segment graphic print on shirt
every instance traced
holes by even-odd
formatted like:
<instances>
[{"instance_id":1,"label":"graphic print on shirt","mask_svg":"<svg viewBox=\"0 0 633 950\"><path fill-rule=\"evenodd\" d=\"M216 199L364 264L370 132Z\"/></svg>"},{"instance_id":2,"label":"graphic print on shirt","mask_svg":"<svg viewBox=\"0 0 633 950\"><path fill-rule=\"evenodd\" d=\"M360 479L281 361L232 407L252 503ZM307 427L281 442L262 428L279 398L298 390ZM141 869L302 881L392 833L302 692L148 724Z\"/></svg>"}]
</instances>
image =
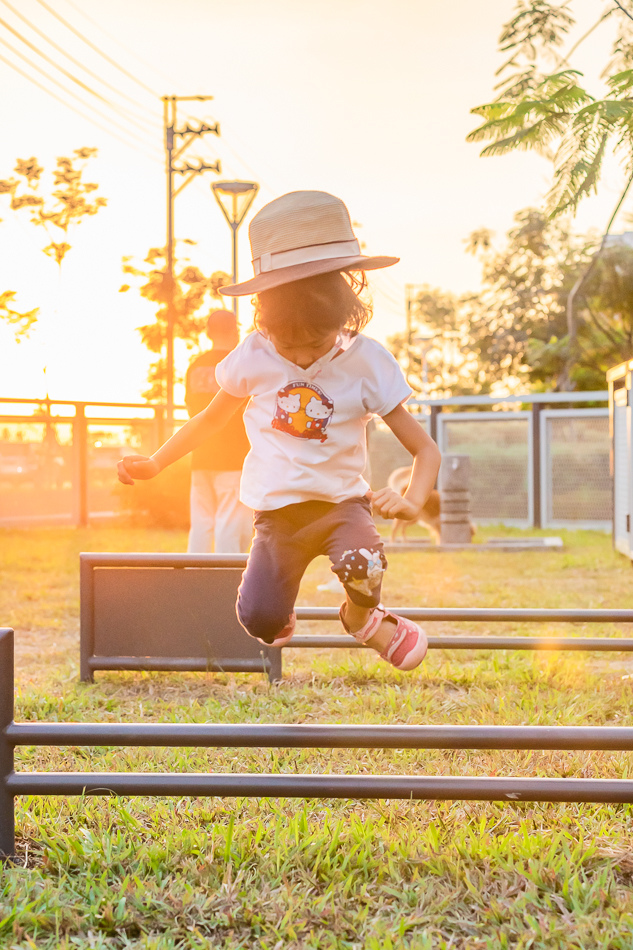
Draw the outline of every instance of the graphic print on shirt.
<instances>
[{"instance_id":1,"label":"graphic print on shirt","mask_svg":"<svg viewBox=\"0 0 633 950\"><path fill-rule=\"evenodd\" d=\"M315 384L302 381L292 381L277 392L275 416L272 422L272 427L298 438L326 441L327 435L324 431L329 423L334 409L334 402Z\"/></svg>"}]
</instances>

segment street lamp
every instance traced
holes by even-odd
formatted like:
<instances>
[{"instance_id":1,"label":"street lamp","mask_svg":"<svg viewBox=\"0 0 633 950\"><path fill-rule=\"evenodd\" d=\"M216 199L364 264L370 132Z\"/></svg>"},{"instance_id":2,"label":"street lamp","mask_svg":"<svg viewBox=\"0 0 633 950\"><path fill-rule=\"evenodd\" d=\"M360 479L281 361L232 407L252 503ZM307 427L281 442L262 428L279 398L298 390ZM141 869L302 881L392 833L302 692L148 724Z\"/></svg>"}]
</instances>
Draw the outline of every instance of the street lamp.
<instances>
[{"instance_id":1,"label":"street lamp","mask_svg":"<svg viewBox=\"0 0 633 950\"><path fill-rule=\"evenodd\" d=\"M211 184L212 191L224 216L232 230L232 283L237 283L238 274L237 261L237 232L247 213L259 189L259 185L253 182L241 181L216 181ZM237 317L237 297L233 297L233 311Z\"/></svg>"}]
</instances>

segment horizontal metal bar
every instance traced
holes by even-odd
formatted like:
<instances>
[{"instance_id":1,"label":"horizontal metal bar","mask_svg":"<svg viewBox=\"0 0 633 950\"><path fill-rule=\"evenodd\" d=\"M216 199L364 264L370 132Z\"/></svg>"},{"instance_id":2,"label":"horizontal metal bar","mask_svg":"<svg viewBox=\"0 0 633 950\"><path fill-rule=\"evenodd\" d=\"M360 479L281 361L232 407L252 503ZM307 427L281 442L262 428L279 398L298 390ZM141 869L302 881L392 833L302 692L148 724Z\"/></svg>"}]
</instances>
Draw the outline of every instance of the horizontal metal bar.
<instances>
[{"instance_id":1,"label":"horizontal metal bar","mask_svg":"<svg viewBox=\"0 0 633 950\"><path fill-rule=\"evenodd\" d=\"M59 425L71 425L77 421L77 417L56 415L45 416L25 415L6 415L0 415L0 423L44 425L54 424ZM106 418L85 416L81 419L88 425L127 425L131 424L153 426L156 421L154 417L142 417Z\"/></svg>"},{"instance_id":2,"label":"horizontal metal bar","mask_svg":"<svg viewBox=\"0 0 633 950\"><path fill-rule=\"evenodd\" d=\"M271 665L266 657L237 659L233 658L208 660L204 658L188 657L160 657L150 656L146 657L106 656L93 656L88 659L88 664L91 670L141 671L204 672L260 672L267 673Z\"/></svg>"},{"instance_id":3,"label":"horizontal metal bar","mask_svg":"<svg viewBox=\"0 0 633 950\"><path fill-rule=\"evenodd\" d=\"M633 623L633 609L547 609L517 608L432 608L392 607L397 614L408 619L424 621L464 621L487 622L521 621L589 623L599 622L622 623ZM328 607L296 607L297 620L338 620L338 608Z\"/></svg>"},{"instance_id":4,"label":"horizontal metal bar","mask_svg":"<svg viewBox=\"0 0 633 950\"><path fill-rule=\"evenodd\" d=\"M170 723L34 723L11 723L5 730L6 739L13 745L100 746L152 746L238 748L296 748L457 749L528 749L633 751L633 727L553 726L425 725L254 724Z\"/></svg>"},{"instance_id":5,"label":"horizontal metal bar","mask_svg":"<svg viewBox=\"0 0 633 950\"><path fill-rule=\"evenodd\" d=\"M540 403L608 401L608 389L597 391L551 392L517 394L502 396L460 396L437 399L412 399L408 401L407 406L416 405L492 405L506 403ZM153 403L137 403L63 400L42 398L42 399L11 397L0 397L0 403L7 404L57 405L76 406L76 405L114 407L121 408L166 409L165 404ZM182 405L175 405L174 410L183 410L187 407Z\"/></svg>"},{"instance_id":6,"label":"horizontal metal bar","mask_svg":"<svg viewBox=\"0 0 633 950\"><path fill-rule=\"evenodd\" d=\"M166 405L158 403L141 403L85 401L62 400L45 398L41 399L27 398L0 397L0 404L13 404L50 405L81 406L119 408L130 408L154 410L155 409L161 409L166 410ZM174 410L184 410L187 408L183 405L174 405Z\"/></svg>"},{"instance_id":7,"label":"horizontal metal bar","mask_svg":"<svg viewBox=\"0 0 633 950\"><path fill-rule=\"evenodd\" d=\"M564 637L558 638L546 637L458 636L441 636L428 638L428 649L499 650L545 650L570 651L633 652L633 638L618 638L608 637L596 638ZM363 649L364 645L355 641L350 635L295 635L283 649L302 648L334 649L338 648L353 649Z\"/></svg>"},{"instance_id":8,"label":"horizontal metal bar","mask_svg":"<svg viewBox=\"0 0 633 950\"><path fill-rule=\"evenodd\" d=\"M282 797L303 798L463 800L625 803L633 803L633 781L621 779L529 778L507 777L367 775L293 775L238 773L225 774L121 773L13 773L7 778L8 793L15 795L101 795L110 793L129 796L150 795L253 797Z\"/></svg>"},{"instance_id":9,"label":"horizontal metal bar","mask_svg":"<svg viewBox=\"0 0 633 950\"><path fill-rule=\"evenodd\" d=\"M230 555L226 554L150 553L117 553L87 552L80 554L80 561L96 568L101 567L163 567L167 568L206 567L226 567L245 568L247 560L247 553Z\"/></svg>"},{"instance_id":10,"label":"horizontal metal bar","mask_svg":"<svg viewBox=\"0 0 633 950\"><path fill-rule=\"evenodd\" d=\"M486 395L472 396L459 396L436 399L411 399L407 402L407 406L438 406L495 405L509 403L546 403L608 401L609 395L608 390L600 390L598 391L555 392L530 393L500 396L490 396Z\"/></svg>"}]
</instances>

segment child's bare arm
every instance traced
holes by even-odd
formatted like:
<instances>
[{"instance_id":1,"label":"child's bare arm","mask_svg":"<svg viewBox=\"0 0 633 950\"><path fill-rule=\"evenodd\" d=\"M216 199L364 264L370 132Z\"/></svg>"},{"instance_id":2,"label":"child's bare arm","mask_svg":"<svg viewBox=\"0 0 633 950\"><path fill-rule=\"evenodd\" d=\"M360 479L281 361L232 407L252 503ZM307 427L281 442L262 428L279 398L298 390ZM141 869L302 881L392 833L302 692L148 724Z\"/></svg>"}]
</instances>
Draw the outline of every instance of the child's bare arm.
<instances>
[{"instance_id":1,"label":"child's bare arm","mask_svg":"<svg viewBox=\"0 0 633 950\"><path fill-rule=\"evenodd\" d=\"M138 455L126 456L118 464L118 478L123 484L134 485L134 479L149 479L160 473L166 467L184 456L196 448L214 432L222 428L244 402L244 398L231 396L221 389L204 410L192 418L162 446L157 451L151 458Z\"/></svg>"},{"instance_id":2,"label":"child's bare arm","mask_svg":"<svg viewBox=\"0 0 633 950\"><path fill-rule=\"evenodd\" d=\"M371 498L372 504L382 517L415 520L433 489L439 469L441 457L440 452L436 444L407 410L401 405L383 417L384 420L401 443L413 455L413 466L409 485L403 496L389 487L373 492Z\"/></svg>"}]
</instances>

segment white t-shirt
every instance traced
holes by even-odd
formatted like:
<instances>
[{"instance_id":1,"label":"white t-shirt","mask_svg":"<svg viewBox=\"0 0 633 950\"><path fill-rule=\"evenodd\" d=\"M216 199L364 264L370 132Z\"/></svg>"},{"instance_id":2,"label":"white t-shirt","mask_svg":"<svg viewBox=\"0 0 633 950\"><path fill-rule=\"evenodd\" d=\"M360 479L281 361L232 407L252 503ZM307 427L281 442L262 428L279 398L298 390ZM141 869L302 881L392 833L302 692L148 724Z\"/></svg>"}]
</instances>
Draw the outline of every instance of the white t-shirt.
<instances>
[{"instance_id":1,"label":"white t-shirt","mask_svg":"<svg viewBox=\"0 0 633 950\"><path fill-rule=\"evenodd\" d=\"M255 510L272 510L291 504L312 500L338 502L365 494L369 487L362 475L366 462L366 426L372 414L384 416L408 398L412 393L395 358L379 343L362 335L342 338L332 350L305 370L278 354L272 343L261 332L253 331L216 368L216 379L223 390L236 397L251 397L243 417L251 448L244 464L241 485L241 501Z\"/></svg>"}]
</instances>

